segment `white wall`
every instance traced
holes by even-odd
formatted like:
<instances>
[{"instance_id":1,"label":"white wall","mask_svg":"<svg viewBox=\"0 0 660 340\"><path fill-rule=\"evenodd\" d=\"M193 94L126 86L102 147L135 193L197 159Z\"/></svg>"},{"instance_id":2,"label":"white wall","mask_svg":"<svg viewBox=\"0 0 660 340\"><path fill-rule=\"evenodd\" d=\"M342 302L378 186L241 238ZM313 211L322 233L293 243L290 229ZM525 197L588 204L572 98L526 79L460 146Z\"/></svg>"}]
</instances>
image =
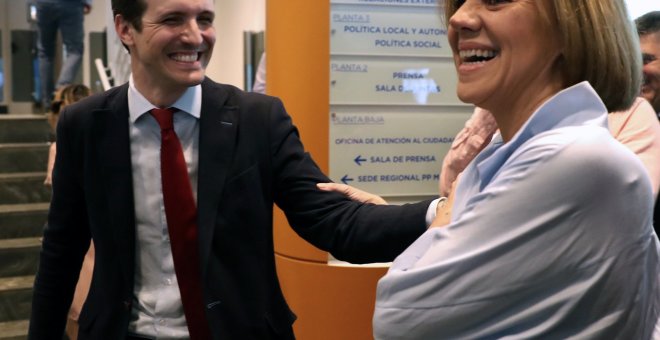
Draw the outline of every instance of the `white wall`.
<instances>
[{"instance_id":1,"label":"white wall","mask_svg":"<svg viewBox=\"0 0 660 340\"><path fill-rule=\"evenodd\" d=\"M84 28L86 33L85 38L85 49L84 51L82 68L83 74L83 83L84 83L94 88L94 84L90 84L90 72L96 72L96 69L90 69L90 59L89 46L90 46L88 37L90 32L104 32L106 29L106 17L107 13L111 13L111 9L110 0L93 0L91 12L84 17ZM108 27L108 29L114 30L114 27Z\"/></svg>"},{"instance_id":2,"label":"white wall","mask_svg":"<svg viewBox=\"0 0 660 340\"><path fill-rule=\"evenodd\" d=\"M2 2L5 2L7 7L7 18L9 27L13 30L19 29L23 30L30 29L30 25L27 21L27 1L23 0L18 1L16 0L2 0Z\"/></svg>"},{"instance_id":3,"label":"white wall","mask_svg":"<svg viewBox=\"0 0 660 340\"><path fill-rule=\"evenodd\" d=\"M217 39L213 56L207 70L207 75L215 81L233 85L242 88L244 84L243 75L244 66L243 45L243 31L260 31L265 30L265 6L266 0L215 0L216 15L215 24Z\"/></svg>"},{"instance_id":4,"label":"white wall","mask_svg":"<svg viewBox=\"0 0 660 340\"><path fill-rule=\"evenodd\" d=\"M660 10L660 1L656 0L625 0L631 19L634 19L648 12Z\"/></svg>"}]
</instances>

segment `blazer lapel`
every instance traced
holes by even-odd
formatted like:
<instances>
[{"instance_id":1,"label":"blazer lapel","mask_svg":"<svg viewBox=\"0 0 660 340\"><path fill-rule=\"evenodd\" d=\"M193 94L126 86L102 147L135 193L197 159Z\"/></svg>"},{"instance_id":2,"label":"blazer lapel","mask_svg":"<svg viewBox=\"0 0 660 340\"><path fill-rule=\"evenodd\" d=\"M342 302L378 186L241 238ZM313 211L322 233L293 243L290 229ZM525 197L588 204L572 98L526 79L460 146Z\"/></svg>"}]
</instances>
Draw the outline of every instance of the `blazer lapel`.
<instances>
[{"instance_id":1,"label":"blazer lapel","mask_svg":"<svg viewBox=\"0 0 660 340\"><path fill-rule=\"evenodd\" d=\"M238 107L228 102L228 91L207 79L202 84L202 101L200 121L199 146L198 192L198 233L200 248L200 257L202 272L202 277L206 277L206 269L214 232L217 209L229 167L234 154L238 124Z\"/></svg>"},{"instance_id":2,"label":"blazer lapel","mask_svg":"<svg viewBox=\"0 0 660 340\"><path fill-rule=\"evenodd\" d=\"M113 103L107 108L93 111L92 134L97 141L95 153L102 161L100 181L104 181L109 214L112 219L110 223L114 228L114 239L127 288L132 290L135 258L135 221L128 116L127 86L123 86L107 101ZM202 84L202 102L200 119L198 181L198 233L202 274L205 278L208 260L215 228L216 213L227 174L234 153L238 126L238 107L227 102L229 95L226 90L207 79Z\"/></svg>"},{"instance_id":3,"label":"blazer lapel","mask_svg":"<svg viewBox=\"0 0 660 340\"><path fill-rule=\"evenodd\" d=\"M129 129L129 113L127 97L128 86L124 85L108 99L110 107L93 111L92 133L98 143L93 144L97 147L96 154L101 160L101 177L97 180L104 181L108 215L111 219L109 225L113 227L114 242L121 265L125 286L132 291L135 257L135 221Z\"/></svg>"}]
</instances>

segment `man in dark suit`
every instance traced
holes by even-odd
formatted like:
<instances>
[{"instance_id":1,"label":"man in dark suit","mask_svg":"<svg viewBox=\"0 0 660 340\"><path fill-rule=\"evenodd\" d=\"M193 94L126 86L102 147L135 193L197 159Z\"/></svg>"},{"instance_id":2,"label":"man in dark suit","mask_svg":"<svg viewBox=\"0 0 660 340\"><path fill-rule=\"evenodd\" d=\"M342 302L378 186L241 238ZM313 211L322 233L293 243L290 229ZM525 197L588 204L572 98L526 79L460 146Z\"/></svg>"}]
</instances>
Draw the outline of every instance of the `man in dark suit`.
<instances>
[{"instance_id":1,"label":"man in dark suit","mask_svg":"<svg viewBox=\"0 0 660 340\"><path fill-rule=\"evenodd\" d=\"M306 240L342 259L354 262L390 261L425 230L425 217L429 201L403 207L355 204L340 194L319 191L315 184L329 181L304 150L295 127L278 99L218 84L205 77L205 70L215 42L213 0L112 0L116 32L131 54L132 77L129 83L69 106L62 112L58 129L58 147L53 183L53 195L35 287L29 339L60 339L83 258L92 237L96 247L96 261L90 291L79 320L79 339L292 339L295 316L288 308L280 289L275 270L272 233L272 207L275 202L286 214L292 227ZM182 236L173 225L187 224ZM182 190L172 195L172 185Z\"/></svg>"}]
</instances>

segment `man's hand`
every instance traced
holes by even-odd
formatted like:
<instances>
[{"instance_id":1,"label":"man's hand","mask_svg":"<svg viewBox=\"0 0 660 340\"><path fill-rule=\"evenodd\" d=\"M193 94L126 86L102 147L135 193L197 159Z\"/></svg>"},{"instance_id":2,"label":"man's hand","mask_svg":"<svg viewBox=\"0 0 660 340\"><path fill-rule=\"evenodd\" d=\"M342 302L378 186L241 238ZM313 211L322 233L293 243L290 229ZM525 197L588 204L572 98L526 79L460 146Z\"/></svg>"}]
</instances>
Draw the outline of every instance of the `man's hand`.
<instances>
[{"instance_id":1,"label":"man's hand","mask_svg":"<svg viewBox=\"0 0 660 340\"><path fill-rule=\"evenodd\" d=\"M436 208L436 217L428 228L437 227L443 227L447 225L451 222L451 213L454 202L455 195L455 191L458 181L459 180L455 180L451 185L451 189L448 196L446 200L441 200Z\"/></svg>"},{"instance_id":2,"label":"man's hand","mask_svg":"<svg viewBox=\"0 0 660 340\"><path fill-rule=\"evenodd\" d=\"M380 196L363 191L348 185L335 183L318 183L317 186L320 190L325 191L332 191L340 193L351 199L351 200L363 203L367 203L383 205L389 204Z\"/></svg>"}]
</instances>

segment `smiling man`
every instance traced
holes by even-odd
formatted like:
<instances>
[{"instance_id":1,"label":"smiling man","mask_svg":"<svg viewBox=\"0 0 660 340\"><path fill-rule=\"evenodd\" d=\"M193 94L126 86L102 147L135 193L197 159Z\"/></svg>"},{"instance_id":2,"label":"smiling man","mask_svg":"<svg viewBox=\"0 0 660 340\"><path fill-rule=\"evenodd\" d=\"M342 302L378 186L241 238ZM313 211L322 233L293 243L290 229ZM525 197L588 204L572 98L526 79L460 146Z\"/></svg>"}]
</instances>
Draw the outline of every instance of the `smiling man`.
<instances>
[{"instance_id":1,"label":"smiling man","mask_svg":"<svg viewBox=\"0 0 660 340\"><path fill-rule=\"evenodd\" d=\"M405 206L376 206L356 204L340 194L320 192L315 184L329 181L302 147L296 128L278 98L242 91L232 86L219 84L204 76L215 44L214 0L112 0L117 34L130 53L132 74L128 83L69 106L61 114L58 127L58 149L53 178L53 196L35 285L29 339L61 339L81 263L92 238L96 247L94 272L89 294L80 314L78 339L194 339L292 339L295 316L287 306L278 283L273 252L272 212L274 202L283 210L295 231L309 242L343 260L355 262L389 262L425 231L428 202Z\"/></svg>"},{"instance_id":2,"label":"smiling man","mask_svg":"<svg viewBox=\"0 0 660 340\"><path fill-rule=\"evenodd\" d=\"M640 46L642 54L644 66L643 65L644 81L641 91L641 95L651 103L655 111L660 114L660 11L652 11L640 17L635 20L640 40Z\"/></svg>"}]
</instances>

